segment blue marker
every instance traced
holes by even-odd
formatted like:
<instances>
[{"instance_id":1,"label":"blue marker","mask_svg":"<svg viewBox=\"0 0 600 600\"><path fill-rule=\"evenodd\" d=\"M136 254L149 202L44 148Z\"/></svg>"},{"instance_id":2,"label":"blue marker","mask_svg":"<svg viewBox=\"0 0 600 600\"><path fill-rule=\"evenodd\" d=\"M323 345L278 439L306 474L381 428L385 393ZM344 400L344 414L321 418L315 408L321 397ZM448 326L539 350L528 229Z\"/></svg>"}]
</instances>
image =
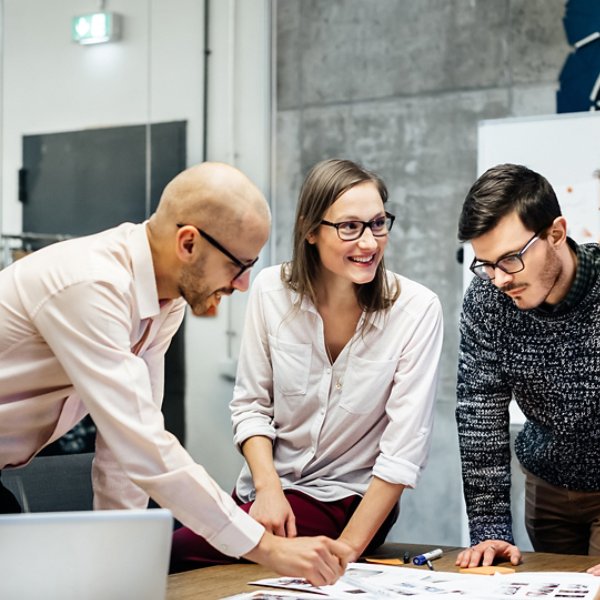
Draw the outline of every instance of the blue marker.
<instances>
[{"instance_id":1,"label":"blue marker","mask_svg":"<svg viewBox=\"0 0 600 600\"><path fill-rule=\"evenodd\" d=\"M443 555L442 549L438 548L428 552L418 555L413 558L413 564L420 566L426 564L430 565L430 561L439 558Z\"/></svg>"}]
</instances>

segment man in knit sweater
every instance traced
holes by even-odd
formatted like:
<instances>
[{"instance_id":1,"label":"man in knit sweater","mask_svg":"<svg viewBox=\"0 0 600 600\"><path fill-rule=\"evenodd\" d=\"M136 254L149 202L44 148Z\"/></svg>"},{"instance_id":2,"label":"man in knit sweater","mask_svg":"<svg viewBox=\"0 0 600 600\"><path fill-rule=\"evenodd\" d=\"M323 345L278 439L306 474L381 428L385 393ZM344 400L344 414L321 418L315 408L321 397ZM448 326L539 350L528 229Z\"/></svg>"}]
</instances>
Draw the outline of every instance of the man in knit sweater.
<instances>
[{"instance_id":1,"label":"man in knit sweater","mask_svg":"<svg viewBox=\"0 0 600 600\"><path fill-rule=\"evenodd\" d=\"M491 565L495 557L518 564L522 557L513 539L510 503L510 474L509 403L513 397L527 418L515 441L515 452L526 477L525 523L535 551L600 555L600 276L600 247L596 244L579 245L567 236L567 225L550 184L540 175L520 165L506 164L489 169L474 183L465 200L459 222L459 239L472 242L475 257L470 267L475 276L465 295L460 326L461 336L457 386L458 402L456 410L464 484L472 547L459 554L457 566ZM600 564L589 571L600 575Z\"/></svg>"}]
</instances>

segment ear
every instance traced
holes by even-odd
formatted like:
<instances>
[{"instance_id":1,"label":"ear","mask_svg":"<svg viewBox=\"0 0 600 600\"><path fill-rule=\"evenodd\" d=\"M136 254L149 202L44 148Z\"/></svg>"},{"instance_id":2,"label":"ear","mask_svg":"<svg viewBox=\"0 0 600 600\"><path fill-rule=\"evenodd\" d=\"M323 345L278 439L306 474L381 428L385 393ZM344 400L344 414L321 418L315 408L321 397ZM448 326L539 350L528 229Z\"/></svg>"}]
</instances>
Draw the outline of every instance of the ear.
<instances>
[{"instance_id":1,"label":"ear","mask_svg":"<svg viewBox=\"0 0 600 600\"><path fill-rule=\"evenodd\" d=\"M317 239L317 235L316 233L317 229L314 229L306 235L306 240L309 244L313 245L316 243Z\"/></svg>"},{"instance_id":2,"label":"ear","mask_svg":"<svg viewBox=\"0 0 600 600\"><path fill-rule=\"evenodd\" d=\"M557 247L560 246L566 242L567 234L567 224L566 220L564 216L558 216L553 222L549 229L548 238L551 244Z\"/></svg>"},{"instance_id":3,"label":"ear","mask_svg":"<svg viewBox=\"0 0 600 600\"><path fill-rule=\"evenodd\" d=\"M185 226L178 229L176 235L176 253L178 258L183 262L192 262L195 257L195 252L198 242L198 234L194 227Z\"/></svg>"}]
</instances>

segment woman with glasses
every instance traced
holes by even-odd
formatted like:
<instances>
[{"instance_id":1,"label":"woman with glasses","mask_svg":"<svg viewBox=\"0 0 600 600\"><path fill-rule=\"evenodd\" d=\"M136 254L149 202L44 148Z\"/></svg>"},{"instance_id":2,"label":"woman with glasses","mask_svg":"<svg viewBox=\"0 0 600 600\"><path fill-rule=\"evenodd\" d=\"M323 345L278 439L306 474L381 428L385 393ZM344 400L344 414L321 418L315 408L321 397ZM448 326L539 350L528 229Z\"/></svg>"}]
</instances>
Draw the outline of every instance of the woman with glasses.
<instances>
[{"instance_id":1,"label":"woman with glasses","mask_svg":"<svg viewBox=\"0 0 600 600\"><path fill-rule=\"evenodd\" d=\"M417 485L429 450L438 363L442 344L442 311L437 296L421 285L384 269L384 253L395 217L385 210L388 192L380 177L347 160L326 160L313 167L302 186L295 222L292 261L262 270L253 284L246 317L234 394L231 406L235 442L247 461L238 479L233 498L272 533L282 536L326 535L344 541L352 550L352 559L381 544L398 516L398 503L403 490ZM231 561L186 529L175 532L172 570L178 570Z\"/></svg>"}]
</instances>

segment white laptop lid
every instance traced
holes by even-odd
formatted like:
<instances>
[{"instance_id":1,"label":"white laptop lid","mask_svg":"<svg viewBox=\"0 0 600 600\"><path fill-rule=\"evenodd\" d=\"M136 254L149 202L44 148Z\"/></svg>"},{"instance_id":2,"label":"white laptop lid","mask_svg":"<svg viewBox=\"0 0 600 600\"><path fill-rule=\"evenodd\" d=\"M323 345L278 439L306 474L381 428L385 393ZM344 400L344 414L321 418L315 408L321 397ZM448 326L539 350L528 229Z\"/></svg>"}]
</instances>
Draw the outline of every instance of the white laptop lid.
<instances>
[{"instance_id":1,"label":"white laptop lid","mask_svg":"<svg viewBox=\"0 0 600 600\"><path fill-rule=\"evenodd\" d=\"M7 600L164 600L165 596L172 534L172 514L164 509L125 510L37 513L0 516L0 599Z\"/></svg>"}]
</instances>

